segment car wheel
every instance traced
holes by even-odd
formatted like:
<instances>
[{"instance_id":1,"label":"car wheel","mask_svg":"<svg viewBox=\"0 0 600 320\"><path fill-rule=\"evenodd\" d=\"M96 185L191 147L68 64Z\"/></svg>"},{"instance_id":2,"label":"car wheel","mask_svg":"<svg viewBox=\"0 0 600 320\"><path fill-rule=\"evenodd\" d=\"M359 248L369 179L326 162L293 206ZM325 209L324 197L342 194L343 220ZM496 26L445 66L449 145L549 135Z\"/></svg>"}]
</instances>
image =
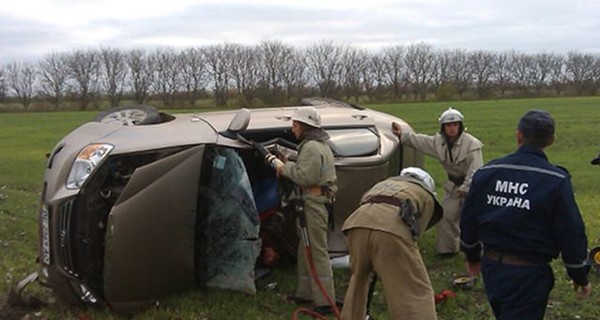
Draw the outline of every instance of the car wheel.
<instances>
[{"instance_id":1,"label":"car wheel","mask_svg":"<svg viewBox=\"0 0 600 320\"><path fill-rule=\"evenodd\" d=\"M327 105L331 105L344 108L357 109L363 110L364 108L357 105L348 103L333 99L329 98L317 97L309 97L307 98L303 98L301 101L301 105L304 106L312 106Z\"/></svg>"},{"instance_id":2,"label":"car wheel","mask_svg":"<svg viewBox=\"0 0 600 320\"><path fill-rule=\"evenodd\" d=\"M155 108L148 106L140 105L138 106L128 106L114 107L98 114L94 119L94 121L110 124L115 124L127 126L132 126L154 124L162 122L159 112Z\"/></svg>"}]
</instances>

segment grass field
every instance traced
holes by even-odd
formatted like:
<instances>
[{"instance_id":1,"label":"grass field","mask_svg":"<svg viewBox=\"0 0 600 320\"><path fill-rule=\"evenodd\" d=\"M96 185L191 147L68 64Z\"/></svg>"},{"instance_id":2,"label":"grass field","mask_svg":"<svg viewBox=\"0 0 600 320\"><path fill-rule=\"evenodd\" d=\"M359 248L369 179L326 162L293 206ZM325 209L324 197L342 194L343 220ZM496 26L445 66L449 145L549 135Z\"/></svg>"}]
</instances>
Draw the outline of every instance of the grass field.
<instances>
[{"instance_id":1,"label":"grass field","mask_svg":"<svg viewBox=\"0 0 600 320\"><path fill-rule=\"evenodd\" d=\"M55 303L41 310L9 309L5 304L9 287L36 269L37 221L38 198L44 170L45 156L65 134L93 117L96 112L60 112L56 113L0 113L0 319L11 319L11 315L29 314L33 319L291 319L296 306L286 303L283 296L295 289L295 272L291 269L276 270L264 279L257 282L258 293L254 296L212 289L192 292L161 301L160 305L137 315L127 317L114 314L107 310L69 309ZM600 117L600 98L555 98L547 99L462 102L453 105L463 112L467 129L484 143L485 162L515 150L514 131L519 117L531 108L547 109L555 118L557 139L554 145L546 150L551 162L569 168L577 200L585 220L590 248L600 245L600 199L597 195L596 182L600 181L600 169L588 162L600 152L600 143L594 133ZM553 266L555 271L556 283L546 315L546 319L600 319L600 288L594 288L590 300L580 300L575 298L561 261L554 261ZM437 306L439 319L480 319L494 319L486 301L482 283L478 282L473 290L465 291L457 290L457 297ZM399 116L408 121L416 131L432 134L438 130L437 117L450 105L446 103L423 103L419 104L379 105L369 107ZM459 256L449 260L438 260L433 251L434 232L428 232L422 240L420 246L436 292L449 288L452 276L464 273L464 258ZM379 284L372 306L372 314L375 319L388 319L381 288ZM441 195L440 185L446 175L435 159L426 158L426 168L435 178ZM348 269L335 269L337 294L342 297L347 284ZM50 297L48 290L35 286L30 292ZM598 282L599 276L597 272L590 277L593 285Z\"/></svg>"}]
</instances>

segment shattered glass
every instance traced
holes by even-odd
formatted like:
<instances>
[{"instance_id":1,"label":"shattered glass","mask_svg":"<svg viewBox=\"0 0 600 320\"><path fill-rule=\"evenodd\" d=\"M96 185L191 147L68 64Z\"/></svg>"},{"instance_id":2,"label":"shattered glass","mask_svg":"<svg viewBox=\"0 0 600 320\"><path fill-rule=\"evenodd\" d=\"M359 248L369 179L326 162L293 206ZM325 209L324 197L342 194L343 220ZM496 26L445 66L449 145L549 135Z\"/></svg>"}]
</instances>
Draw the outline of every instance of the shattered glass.
<instances>
[{"instance_id":1,"label":"shattered glass","mask_svg":"<svg viewBox=\"0 0 600 320\"><path fill-rule=\"evenodd\" d=\"M201 213L199 219L199 238L197 244L199 248L198 262L199 282L207 286L240 291L253 294L257 291L254 282L254 269L256 261L261 249L261 242L259 238L260 221L254 200L250 181L244 164L241 158L234 150L226 148L215 148L211 157L210 177L208 185L200 187L200 197Z\"/></svg>"}]
</instances>

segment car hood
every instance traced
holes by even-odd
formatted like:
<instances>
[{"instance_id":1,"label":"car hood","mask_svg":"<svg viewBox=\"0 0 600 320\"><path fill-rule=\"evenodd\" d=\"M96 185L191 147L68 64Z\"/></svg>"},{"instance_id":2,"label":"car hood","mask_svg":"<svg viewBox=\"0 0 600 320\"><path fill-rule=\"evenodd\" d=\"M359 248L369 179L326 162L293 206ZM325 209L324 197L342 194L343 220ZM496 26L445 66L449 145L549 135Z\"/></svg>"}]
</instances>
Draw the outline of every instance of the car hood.
<instances>
[{"instance_id":1,"label":"car hood","mask_svg":"<svg viewBox=\"0 0 600 320\"><path fill-rule=\"evenodd\" d=\"M90 143L105 143L113 145L115 148L111 154L117 154L156 149L180 145L210 144L215 143L219 140L219 136L216 130L199 116L192 114L177 114L174 120L160 124L141 126L126 126L96 122L90 122L83 125L72 132L62 140L62 143L72 146L79 145L82 147Z\"/></svg>"}]
</instances>

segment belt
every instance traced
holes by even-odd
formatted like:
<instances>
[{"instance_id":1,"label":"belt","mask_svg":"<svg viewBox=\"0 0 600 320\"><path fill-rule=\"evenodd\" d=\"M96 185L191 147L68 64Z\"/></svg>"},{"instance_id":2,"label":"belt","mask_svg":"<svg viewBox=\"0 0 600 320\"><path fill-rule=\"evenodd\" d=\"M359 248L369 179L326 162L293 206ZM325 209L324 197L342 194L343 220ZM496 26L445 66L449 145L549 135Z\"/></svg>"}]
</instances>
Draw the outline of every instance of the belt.
<instances>
[{"instance_id":1,"label":"belt","mask_svg":"<svg viewBox=\"0 0 600 320\"><path fill-rule=\"evenodd\" d=\"M366 200L363 204L366 203L384 203L399 207L403 206L402 205L402 201L399 199L394 197L377 195L373 196Z\"/></svg>"},{"instance_id":2,"label":"belt","mask_svg":"<svg viewBox=\"0 0 600 320\"><path fill-rule=\"evenodd\" d=\"M493 251L485 251L484 256L488 259L496 262L503 263L508 265L523 266L539 266L543 264L541 264L528 261L520 257L515 255L505 254L499 252Z\"/></svg>"},{"instance_id":3,"label":"belt","mask_svg":"<svg viewBox=\"0 0 600 320\"><path fill-rule=\"evenodd\" d=\"M414 240L418 240L420 233L420 229L419 224L421 216L419 212L415 210L409 199L400 199L393 197L389 196L375 195L366 200L365 203L383 203L395 206L399 208L399 216L404 223L409 227L411 234Z\"/></svg>"},{"instance_id":4,"label":"belt","mask_svg":"<svg viewBox=\"0 0 600 320\"><path fill-rule=\"evenodd\" d=\"M465 177L463 176L456 176L448 175L448 180L452 181L456 186L460 186L464 183Z\"/></svg>"}]
</instances>

